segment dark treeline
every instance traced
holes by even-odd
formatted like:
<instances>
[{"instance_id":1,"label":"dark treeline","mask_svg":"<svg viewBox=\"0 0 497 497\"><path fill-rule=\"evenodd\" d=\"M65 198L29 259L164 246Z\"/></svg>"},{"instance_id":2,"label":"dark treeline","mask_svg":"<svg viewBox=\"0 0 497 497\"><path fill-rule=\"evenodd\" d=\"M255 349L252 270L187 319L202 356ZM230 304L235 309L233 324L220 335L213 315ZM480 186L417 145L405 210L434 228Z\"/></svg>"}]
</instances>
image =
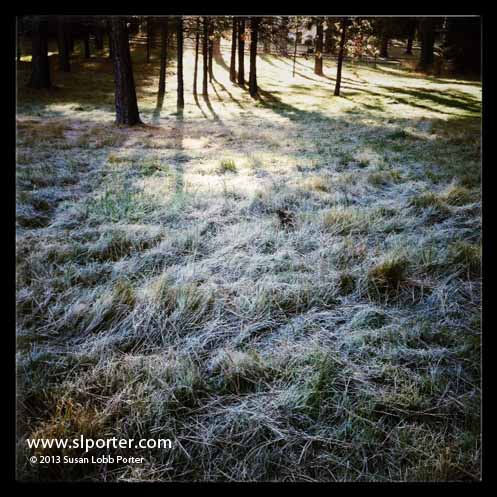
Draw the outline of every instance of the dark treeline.
<instances>
[{"instance_id":1,"label":"dark treeline","mask_svg":"<svg viewBox=\"0 0 497 497\"><path fill-rule=\"evenodd\" d=\"M327 60L332 56L337 60L332 69L337 71L333 95L340 96L341 75L344 62L350 58L361 60L378 60L391 58L393 40L404 44L403 53L417 59L417 69L439 75L442 67L463 74L480 74L481 34L480 18L408 17L397 18L289 17L282 16L264 17L202 17L130 16L115 17L95 16L20 16L18 20L18 35L17 60L22 61L21 39L23 48L30 43L32 59L29 86L35 89L51 88L52 82L48 45L52 39L57 45L57 69L70 74L76 46L84 59L105 55L112 61L115 80L116 122L123 125L132 125L140 122L134 82L130 42L138 40L145 45L145 61L149 62L154 59L154 51L161 50L155 57L160 60L158 102L162 102L167 85L168 50L175 48L177 83L177 109L182 110L185 104L184 94L185 82L193 82L193 94L197 93L199 58L202 63L202 95L208 99L210 84L216 79L214 61L221 59L221 38L229 41L229 74L231 82L245 88L253 98L259 98L257 74L257 62L259 51L288 56L290 46L294 59L297 54L297 44L307 47L306 52L314 55L314 73L323 77ZM192 74L184 74L183 53L185 46L195 50L195 67ZM248 87L246 87L246 65L248 61Z\"/></svg>"}]
</instances>

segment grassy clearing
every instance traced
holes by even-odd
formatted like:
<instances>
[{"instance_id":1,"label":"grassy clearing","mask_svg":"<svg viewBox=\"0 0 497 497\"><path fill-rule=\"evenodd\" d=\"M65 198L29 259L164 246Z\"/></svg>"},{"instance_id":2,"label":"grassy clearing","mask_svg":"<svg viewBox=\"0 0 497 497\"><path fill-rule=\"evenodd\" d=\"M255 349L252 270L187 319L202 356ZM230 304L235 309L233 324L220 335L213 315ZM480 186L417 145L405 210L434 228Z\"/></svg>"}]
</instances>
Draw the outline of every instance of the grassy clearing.
<instances>
[{"instance_id":1,"label":"grassy clearing","mask_svg":"<svg viewBox=\"0 0 497 497\"><path fill-rule=\"evenodd\" d=\"M21 61L19 77L17 173L17 270L18 472L22 479L103 479L100 466L31 466L27 461L26 437L172 438L174 449L136 451L146 464L109 466L106 480L450 481L480 479L480 284L481 280L480 157L480 86L472 82L429 79L400 69L345 65L342 98L331 97L335 67L325 68L325 78L314 76L311 61L298 60L296 78L291 78L291 59L264 56L259 62L261 98L255 105L243 89L232 85L221 60L215 64L210 99L194 100L187 80L184 116L175 115L175 79L168 76L168 89L162 109L156 108L158 58L145 65L143 52L133 52L140 111L147 126L126 130L113 127L113 81L109 61L99 53L88 61L79 58L78 46L71 74L54 73L57 90L37 93L23 86L30 64ZM185 74L191 75L192 53L185 55Z\"/></svg>"}]
</instances>

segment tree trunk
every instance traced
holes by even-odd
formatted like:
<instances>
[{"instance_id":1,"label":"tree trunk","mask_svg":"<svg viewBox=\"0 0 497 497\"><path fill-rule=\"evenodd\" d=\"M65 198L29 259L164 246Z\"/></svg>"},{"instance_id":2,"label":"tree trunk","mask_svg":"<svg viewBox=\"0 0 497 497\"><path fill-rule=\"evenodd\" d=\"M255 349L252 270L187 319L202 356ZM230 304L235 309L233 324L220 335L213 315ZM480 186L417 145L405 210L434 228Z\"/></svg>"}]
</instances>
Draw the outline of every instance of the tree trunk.
<instances>
[{"instance_id":1,"label":"tree trunk","mask_svg":"<svg viewBox=\"0 0 497 497\"><path fill-rule=\"evenodd\" d=\"M293 69L292 76L295 77L296 67L297 46L298 44L298 19L297 17L295 24L295 40L294 44L293 63Z\"/></svg>"},{"instance_id":2,"label":"tree trunk","mask_svg":"<svg viewBox=\"0 0 497 497\"><path fill-rule=\"evenodd\" d=\"M202 45L203 67L203 89L202 93L204 96L208 96L208 34L209 32L208 21L206 17L203 17L203 34Z\"/></svg>"},{"instance_id":3,"label":"tree trunk","mask_svg":"<svg viewBox=\"0 0 497 497\"><path fill-rule=\"evenodd\" d=\"M47 88L51 88L50 71L48 53L48 42L47 38L48 34L48 21L40 19L37 15L33 21L32 36L32 51L31 76L29 86L36 89Z\"/></svg>"},{"instance_id":4,"label":"tree trunk","mask_svg":"<svg viewBox=\"0 0 497 497\"><path fill-rule=\"evenodd\" d=\"M214 58L222 56L221 55L221 38L219 35L215 35L213 41L213 54Z\"/></svg>"},{"instance_id":5,"label":"tree trunk","mask_svg":"<svg viewBox=\"0 0 497 497\"><path fill-rule=\"evenodd\" d=\"M334 51L333 26L331 19L332 18L328 18L327 21L327 28L325 33L324 48L324 52L327 53L333 53Z\"/></svg>"},{"instance_id":6,"label":"tree trunk","mask_svg":"<svg viewBox=\"0 0 497 497\"><path fill-rule=\"evenodd\" d=\"M267 25L265 32L264 34L263 32L263 47L264 53L269 54L271 51L271 35L273 23L273 19L272 18L268 18L266 23Z\"/></svg>"},{"instance_id":7,"label":"tree trunk","mask_svg":"<svg viewBox=\"0 0 497 497\"><path fill-rule=\"evenodd\" d=\"M236 79L236 60L237 38L237 28L238 22L236 17L233 17L232 32L231 40L232 42L231 47L230 70L230 81L235 83Z\"/></svg>"},{"instance_id":8,"label":"tree trunk","mask_svg":"<svg viewBox=\"0 0 497 497\"><path fill-rule=\"evenodd\" d=\"M151 52L153 51L151 50L156 48L155 28L155 26L151 17L148 27L149 31L149 40Z\"/></svg>"},{"instance_id":9,"label":"tree trunk","mask_svg":"<svg viewBox=\"0 0 497 497\"><path fill-rule=\"evenodd\" d=\"M158 92L159 96L159 100L163 99L166 89L166 76L167 66L168 44L168 20L166 17L163 21L161 32L161 48L160 63L159 86Z\"/></svg>"},{"instance_id":10,"label":"tree trunk","mask_svg":"<svg viewBox=\"0 0 497 497\"><path fill-rule=\"evenodd\" d=\"M84 49L84 53L85 59L89 59L91 58L90 45L89 31L85 31L84 36L83 34Z\"/></svg>"},{"instance_id":11,"label":"tree trunk","mask_svg":"<svg viewBox=\"0 0 497 497\"><path fill-rule=\"evenodd\" d=\"M265 54L270 54L271 48L271 42L270 38L266 36L263 40L263 49Z\"/></svg>"},{"instance_id":12,"label":"tree trunk","mask_svg":"<svg viewBox=\"0 0 497 497\"><path fill-rule=\"evenodd\" d=\"M245 18L239 18L238 41L238 84L243 85L245 84L244 69L244 63L245 41Z\"/></svg>"},{"instance_id":13,"label":"tree trunk","mask_svg":"<svg viewBox=\"0 0 497 497\"><path fill-rule=\"evenodd\" d=\"M413 41L413 37L410 35L409 34L407 41L405 54L410 55L412 55Z\"/></svg>"},{"instance_id":14,"label":"tree trunk","mask_svg":"<svg viewBox=\"0 0 497 497\"><path fill-rule=\"evenodd\" d=\"M209 33L208 50L208 54L209 82L212 82L213 76L213 39L214 37L213 32L214 28L213 26L212 19L209 23Z\"/></svg>"},{"instance_id":15,"label":"tree trunk","mask_svg":"<svg viewBox=\"0 0 497 497\"><path fill-rule=\"evenodd\" d=\"M201 19L197 18L196 28L195 41L195 56L194 67L193 90L193 94L197 96L197 85L198 69L199 47L200 24L200 20Z\"/></svg>"},{"instance_id":16,"label":"tree trunk","mask_svg":"<svg viewBox=\"0 0 497 497\"><path fill-rule=\"evenodd\" d=\"M146 63L150 63L151 45L151 26L150 19L147 19L146 24Z\"/></svg>"},{"instance_id":17,"label":"tree trunk","mask_svg":"<svg viewBox=\"0 0 497 497\"><path fill-rule=\"evenodd\" d=\"M17 38L16 54L17 62L20 63L21 59L21 45L22 39L20 25L20 21L18 17L16 20L16 40Z\"/></svg>"},{"instance_id":18,"label":"tree trunk","mask_svg":"<svg viewBox=\"0 0 497 497\"><path fill-rule=\"evenodd\" d=\"M283 56L288 56L288 18L283 17L282 22L280 37L280 51Z\"/></svg>"},{"instance_id":19,"label":"tree trunk","mask_svg":"<svg viewBox=\"0 0 497 497\"><path fill-rule=\"evenodd\" d=\"M95 29L95 48L99 50L103 50L104 46L104 43L102 29L99 25Z\"/></svg>"},{"instance_id":20,"label":"tree trunk","mask_svg":"<svg viewBox=\"0 0 497 497\"><path fill-rule=\"evenodd\" d=\"M317 18L317 25L316 44L315 57L314 72L316 75L323 76L323 59L322 55L323 51L323 22L322 18Z\"/></svg>"},{"instance_id":21,"label":"tree trunk","mask_svg":"<svg viewBox=\"0 0 497 497\"><path fill-rule=\"evenodd\" d=\"M417 24L415 20L410 24L409 31L407 41L405 54L410 55L412 55L412 51L414 39L415 37Z\"/></svg>"},{"instance_id":22,"label":"tree trunk","mask_svg":"<svg viewBox=\"0 0 497 497\"><path fill-rule=\"evenodd\" d=\"M177 109L180 113L184 108L184 95L183 72L183 18L180 16L177 20Z\"/></svg>"},{"instance_id":23,"label":"tree trunk","mask_svg":"<svg viewBox=\"0 0 497 497\"><path fill-rule=\"evenodd\" d=\"M70 65L69 42L69 38L65 21L63 16L57 16L57 39L58 45L59 65L59 69L65 72L70 72Z\"/></svg>"},{"instance_id":24,"label":"tree trunk","mask_svg":"<svg viewBox=\"0 0 497 497\"><path fill-rule=\"evenodd\" d=\"M418 65L419 69L424 70L429 69L432 64L434 60L434 56L435 28L435 20L432 18L424 18L420 21L419 30L420 37L421 43L421 51L419 63Z\"/></svg>"},{"instance_id":25,"label":"tree trunk","mask_svg":"<svg viewBox=\"0 0 497 497\"><path fill-rule=\"evenodd\" d=\"M383 58L387 58L389 57L388 53L389 41L390 41L388 36L384 35L381 38L380 52L379 56Z\"/></svg>"},{"instance_id":26,"label":"tree trunk","mask_svg":"<svg viewBox=\"0 0 497 497\"><path fill-rule=\"evenodd\" d=\"M257 73L256 69L257 63L257 55L258 35L259 23L260 21L258 17L251 17L251 30L250 53L250 58L249 81L249 94L254 98L258 95L257 79Z\"/></svg>"},{"instance_id":27,"label":"tree trunk","mask_svg":"<svg viewBox=\"0 0 497 497\"><path fill-rule=\"evenodd\" d=\"M111 21L107 21L107 25L109 36L108 34L109 48L109 58L112 59L113 57L113 43L111 33L112 28L111 27ZM129 39L126 26L125 25L126 34L128 41L128 48L129 46Z\"/></svg>"},{"instance_id":28,"label":"tree trunk","mask_svg":"<svg viewBox=\"0 0 497 497\"><path fill-rule=\"evenodd\" d=\"M337 68L336 83L334 93L335 96L340 96L340 92L342 69L344 55L347 25L347 20L341 20L341 35L339 49L338 59L337 64Z\"/></svg>"},{"instance_id":29,"label":"tree trunk","mask_svg":"<svg viewBox=\"0 0 497 497\"><path fill-rule=\"evenodd\" d=\"M116 124L132 126L141 122L138 109L130 52L128 35L125 21L119 17L112 17L110 21L109 44L113 51L113 61L115 85Z\"/></svg>"}]
</instances>

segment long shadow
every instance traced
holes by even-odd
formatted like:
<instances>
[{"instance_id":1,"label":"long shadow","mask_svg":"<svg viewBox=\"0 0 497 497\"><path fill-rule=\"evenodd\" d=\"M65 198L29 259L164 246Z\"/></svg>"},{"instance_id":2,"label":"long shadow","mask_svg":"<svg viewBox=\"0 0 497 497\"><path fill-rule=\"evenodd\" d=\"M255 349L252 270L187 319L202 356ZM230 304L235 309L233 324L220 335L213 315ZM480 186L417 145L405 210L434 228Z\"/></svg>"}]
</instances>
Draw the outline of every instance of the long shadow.
<instances>
[{"instance_id":1,"label":"long shadow","mask_svg":"<svg viewBox=\"0 0 497 497\"><path fill-rule=\"evenodd\" d=\"M397 71L393 71L387 67L378 65L376 68L371 68L370 70L394 75L414 79L426 79L435 83L457 85L468 85L481 86L482 84L480 80L477 76L471 77L467 79L459 79L458 81L457 75L454 75L454 79L450 79L442 78L431 75L423 74L418 72L414 72L408 69L399 67ZM400 71L403 74L399 74Z\"/></svg>"},{"instance_id":2,"label":"long shadow","mask_svg":"<svg viewBox=\"0 0 497 497\"><path fill-rule=\"evenodd\" d=\"M332 82L336 81L336 78L332 76L328 76L324 73L322 76L317 77L322 79L320 79L312 78L301 73L297 71L296 70L295 74L305 79L315 82L324 82L321 80L327 80ZM355 83L356 81L357 80L352 80L348 78L346 78L342 76L341 82L346 83Z\"/></svg>"},{"instance_id":3,"label":"long shadow","mask_svg":"<svg viewBox=\"0 0 497 497\"><path fill-rule=\"evenodd\" d=\"M204 102L205 102L207 107L212 114L215 121L216 121L222 124L222 121L219 116L214 110L211 104L210 99L208 95L203 95Z\"/></svg>"},{"instance_id":4,"label":"long shadow","mask_svg":"<svg viewBox=\"0 0 497 497\"><path fill-rule=\"evenodd\" d=\"M374 131L366 141L367 145L382 155L388 150L397 151L400 144L405 148L406 153L422 158L428 163L433 162L443 166L445 157L444 144L444 139L429 140L428 138L418 136L414 138L398 139L392 136L392 129L380 117L375 124L366 124L359 122L354 122L353 127L358 134L365 130ZM339 116L332 118L316 110L303 110L286 103L269 91L259 89L259 103L279 115L288 119L302 129L302 135L305 135L306 130L315 125L308 126L311 121L325 129L334 129L337 125L349 128L351 124L350 119ZM459 125L463 128L469 123L473 122L474 117L468 116L455 115L456 117L450 119L451 125ZM322 146L322 139L306 136L306 143L311 149L315 146ZM473 153L470 149L466 149L462 145L461 154L468 154L468 158ZM441 121L432 117L431 122L441 122L445 128L449 125L446 120ZM420 149L419 144L422 140L428 146Z\"/></svg>"},{"instance_id":5,"label":"long shadow","mask_svg":"<svg viewBox=\"0 0 497 497\"><path fill-rule=\"evenodd\" d=\"M215 62L227 71L229 71L229 67L226 63L222 55L222 53L220 50L219 53L213 54L213 59L214 57Z\"/></svg>"},{"instance_id":6,"label":"long shadow","mask_svg":"<svg viewBox=\"0 0 497 497\"><path fill-rule=\"evenodd\" d=\"M198 98L198 94L197 93L193 93L194 100L197 106L201 112L204 117L204 118L208 119L208 116L204 111L201 106Z\"/></svg>"},{"instance_id":7,"label":"long shadow","mask_svg":"<svg viewBox=\"0 0 497 497\"><path fill-rule=\"evenodd\" d=\"M275 67L277 67L275 63L274 62L273 57L272 57L267 54L260 54L259 56L261 60Z\"/></svg>"},{"instance_id":8,"label":"long shadow","mask_svg":"<svg viewBox=\"0 0 497 497\"><path fill-rule=\"evenodd\" d=\"M414 102L413 99L402 98L397 96L393 92L388 94L376 92L359 87L355 86L356 87L348 87L358 93L362 93L371 95L383 98L389 98L398 104L405 104L405 105L443 114L447 115L460 116L460 114L456 112L450 112L446 110L436 109L431 105ZM397 91L398 89L394 87L391 89ZM349 92L349 96L353 94Z\"/></svg>"},{"instance_id":9,"label":"long shadow","mask_svg":"<svg viewBox=\"0 0 497 497\"><path fill-rule=\"evenodd\" d=\"M243 109L244 108L243 106L233 95L225 86L214 77L213 79L217 85L219 85L221 89L221 91L223 91L228 94L228 95L233 102L241 108Z\"/></svg>"},{"instance_id":10,"label":"long shadow","mask_svg":"<svg viewBox=\"0 0 497 497\"><path fill-rule=\"evenodd\" d=\"M180 151L184 150L183 140L184 136L184 119L183 112L177 112L177 125L175 129L174 138L174 146L175 150ZM177 157L181 160L176 160L176 167L175 190L176 194L183 192L184 188L184 170L180 156L182 152L177 152Z\"/></svg>"},{"instance_id":11,"label":"long shadow","mask_svg":"<svg viewBox=\"0 0 497 497\"><path fill-rule=\"evenodd\" d=\"M216 88L214 84L212 83L217 82L213 76L213 80L211 82L211 87L216 95L218 100L218 101L223 102L223 100L219 94L219 93Z\"/></svg>"},{"instance_id":12,"label":"long shadow","mask_svg":"<svg viewBox=\"0 0 497 497\"><path fill-rule=\"evenodd\" d=\"M399 104L403 104L422 109L437 112L442 114L458 116L458 113L435 108L429 103L436 103L444 106L448 108L457 108L478 114L481 110L480 102L473 97L464 95L462 92L458 92L458 96L452 98L445 96L435 90L403 89L398 87L378 85L378 88L383 89L388 91L388 93L382 93L373 91L365 88L356 82L349 79L345 79L341 89L345 91L352 90L342 96L351 96L355 94L367 94L382 98L389 98ZM403 98L397 94L412 96L412 99ZM300 85L292 85L292 87L305 89ZM319 81L308 77L306 78L315 81ZM422 100L422 102L416 101L416 99ZM334 80L334 78L328 78L327 79ZM368 107L365 103L364 106ZM368 106L373 108L374 106Z\"/></svg>"},{"instance_id":13,"label":"long shadow","mask_svg":"<svg viewBox=\"0 0 497 497\"><path fill-rule=\"evenodd\" d=\"M427 89L423 90L412 88L402 88L386 86L379 86L380 88L397 93L410 96L417 100L423 100L448 107L461 109L470 112L477 113L481 110L481 106L478 100L469 95L458 92L459 96L450 97L450 93L446 92L443 94L435 90ZM410 103L413 105L418 105L414 103Z\"/></svg>"}]
</instances>

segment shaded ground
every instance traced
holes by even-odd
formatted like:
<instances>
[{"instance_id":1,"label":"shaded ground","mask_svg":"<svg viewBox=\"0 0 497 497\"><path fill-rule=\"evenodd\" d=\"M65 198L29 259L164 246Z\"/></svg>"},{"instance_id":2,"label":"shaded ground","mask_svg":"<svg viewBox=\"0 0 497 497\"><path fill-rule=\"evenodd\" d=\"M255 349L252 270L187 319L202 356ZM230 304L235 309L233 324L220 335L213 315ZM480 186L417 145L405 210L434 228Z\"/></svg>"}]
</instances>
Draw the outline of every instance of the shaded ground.
<instances>
[{"instance_id":1,"label":"shaded ground","mask_svg":"<svg viewBox=\"0 0 497 497\"><path fill-rule=\"evenodd\" d=\"M185 59L186 106L182 117L175 114L174 61L171 65L165 101L157 107L158 60L145 65L142 53L133 53L140 109L146 126L131 130L113 127L113 84L110 63L99 54L88 62L77 61L71 74L53 73L57 89L37 94L19 86L17 173L17 279L19 426L19 471L23 478L42 479L81 478L115 480L453 480L480 479L480 116L481 86L474 82L429 78L388 67L345 66L342 98L332 98L335 67L326 68L322 79L312 73L312 61L299 60L296 78L291 78L292 60L268 56L259 62L261 98L254 103L243 89L231 84L222 60L216 65L209 99L191 96L191 53ZM146 465L29 466L25 458L25 438L78 437L81 433L89 437L172 438L174 449L136 452L146 457ZM291 212L293 223L282 227L277 214L281 209ZM29 62L20 63L19 83L28 76Z\"/></svg>"}]
</instances>

